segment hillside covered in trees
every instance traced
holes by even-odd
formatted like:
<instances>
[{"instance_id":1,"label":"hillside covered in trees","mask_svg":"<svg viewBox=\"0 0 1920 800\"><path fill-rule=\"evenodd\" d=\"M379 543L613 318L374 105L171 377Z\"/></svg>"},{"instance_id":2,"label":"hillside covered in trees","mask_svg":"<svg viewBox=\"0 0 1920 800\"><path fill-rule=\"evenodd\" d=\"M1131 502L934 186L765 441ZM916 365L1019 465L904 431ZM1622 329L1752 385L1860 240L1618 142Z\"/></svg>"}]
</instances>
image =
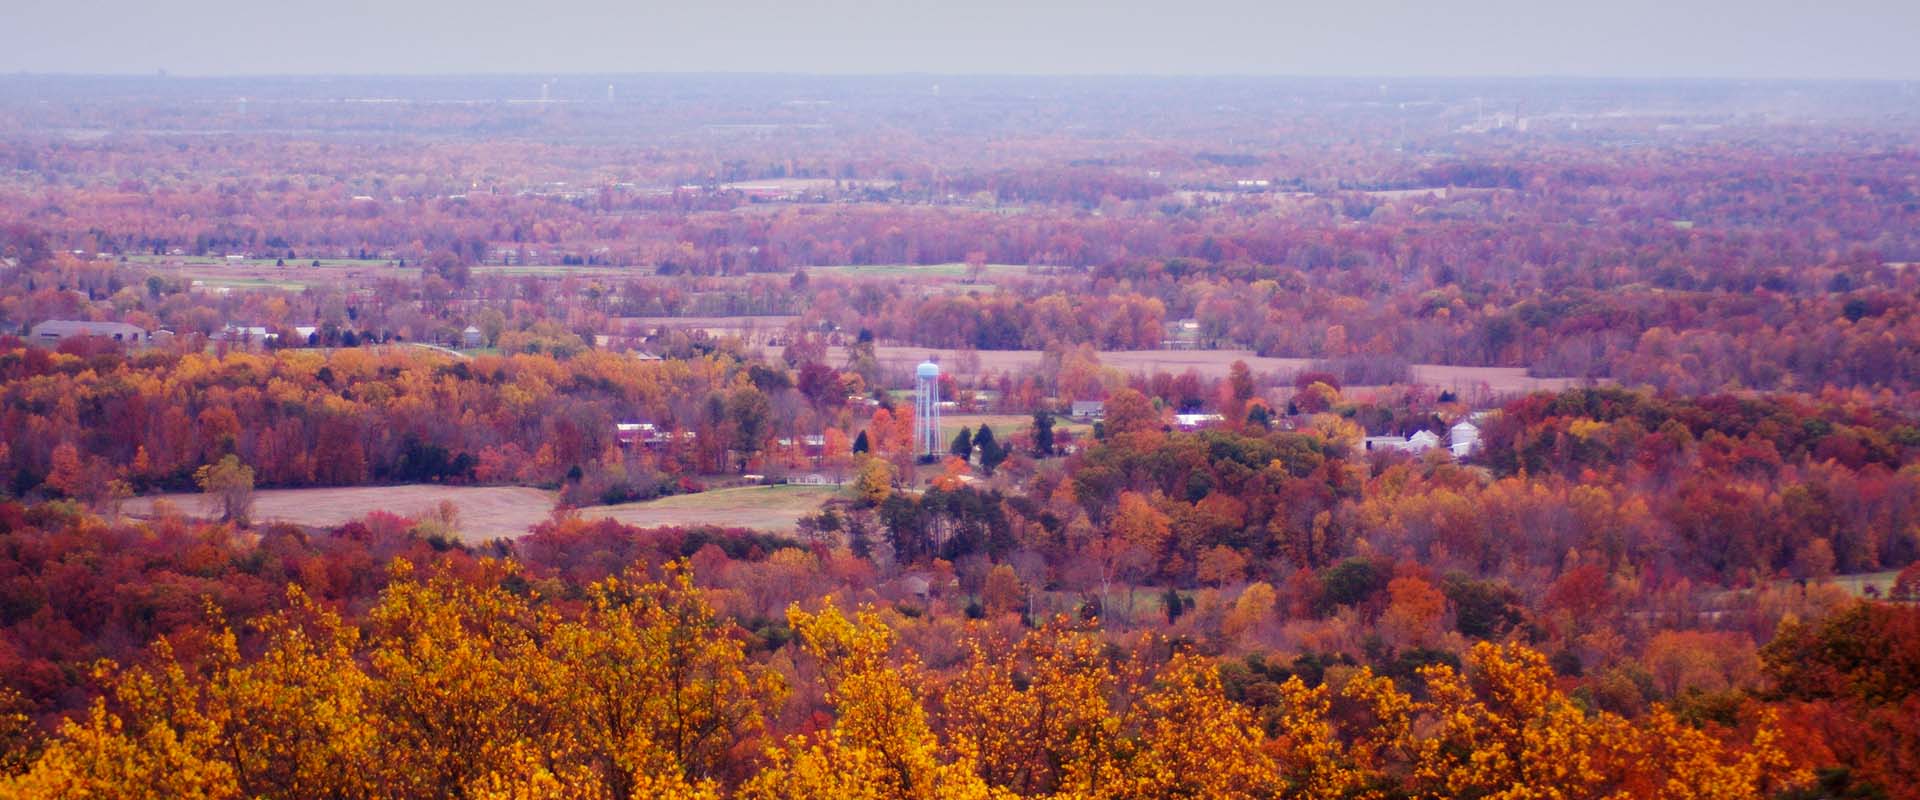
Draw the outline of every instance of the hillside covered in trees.
<instances>
[{"instance_id":1,"label":"hillside covered in trees","mask_svg":"<svg viewBox=\"0 0 1920 800\"><path fill-rule=\"evenodd\" d=\"M0 76L0 798L85 797L1920 798L1920 216L1920 104L1893 85L1221 79L962 79L693 76L626 78L617 100L567 89L533 104L515 78L168 79ZM350 507L320 523L255 503L347 487L441 498L453 490L515 492L534 527L497 540L456 504ZM671 514L713 497L719 512L805 497L794 524L705 524ZM916 436L913 368L931 358L945 425ZM634 508L677 523L623 525Z\"/></svg>"}]
</instances>

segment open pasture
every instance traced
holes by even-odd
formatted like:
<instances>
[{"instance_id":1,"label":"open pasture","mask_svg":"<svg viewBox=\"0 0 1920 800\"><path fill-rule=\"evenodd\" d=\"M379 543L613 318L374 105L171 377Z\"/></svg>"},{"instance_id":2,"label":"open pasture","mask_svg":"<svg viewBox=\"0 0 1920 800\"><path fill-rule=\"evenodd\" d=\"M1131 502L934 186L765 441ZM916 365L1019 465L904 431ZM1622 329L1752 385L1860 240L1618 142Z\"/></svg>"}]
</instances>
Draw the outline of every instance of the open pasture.
<instances>
[{"instance_id":1,"label":"open pasture","mask_svg":"<svg viewBox=\"0 0 1920 800\"><path fill-rule=\"evenodd\" d=\"M983 423L993 430L996 441L1005 446L1014 435L1031 432L1033 417L1029 414L943 414L941 418L941 442L950 444L963 426L976 433ZM1093 429L1091 424L1075 420L1068 416L1055 415L1053 429L1057 438L1064 435L1078 438L1091 437Z\"/></svg>"},{"instance_id":2,"label":"open pasture","mask_svg":"<svg viewBox=\"0 0 1920 800\"><path fill-rule=\"evenodd\" d=\"M1245 360L1255 372L1290 374L1309 367L1313 360L1259 357L1246 350L1144 350L1140 351L1106 351L1098 354L1101 365L1127 372L1165 372L1177 374L1190 368L1209 376L1225 376L1234 360ZM1001 373L1035 369L1041 365L1044 353L1038 350L983 350L969 351L913 346L883 345L875 348L876 359L884 369L910 369L913 365L931 358L957 377L970 378L986 372ZM833 364L846 363L846 348L832 348L828 355Z\"/></svg>"},{"instance_id":3,"label":"open pasture","mask_svg":"<svg viewBox=\"0 0 1920 800\"><path fill-rule=\"evenodd\" d=\"M1412 369L1415 382L1447 389L1470 390L1482 385L1495 395L1515 394L1537 391L1558 391L1581 385L1583 381L1578 378L1546 378L1529 376L1524 368L1456 366L1452 365L1414 364Z\"/></svg>"},{"instance_id":4,"label":"open pasture","mask_svg":"<svg viewBox=\"0 0 1920 800\"><path fill-rule=\"evenodd\" d=\"M588 519L611 519L625 524L645 527L707 525L750 528L775 532L790 532L799 518L817 511L822 504L840 492L839 487L823 486L783 485L738 487L609 506L594 506L577 509L580 517Z\"/></svg>"},{"instance_id":5,"label":"open pasture","mask_svg":"<svg viewBox=\"0 0 1920 800\"><path fill-rule=\"evenodd\" d=\"M1875 595L1883 596L1892 590L1901 570L1887 570L1878 572L1836 576L1831 579L1833 584L1855 597L1869 597L1868 589L1872 589Z\"/></svg>"},{"instance_id":6,"label":"open pasture","mask_svg":"<svg viewBox=\"0 0 1920 800\"><path fill-rule=\"evenodd\" d=\"M1313 367L1314 359L1258 356L1249 350L1222 350L1157 350L1111 351L1098 353L1101 365L1130 373L1182 373L1191 368L1206 377L1226 377L1234 361L1244 361L1255 374L1265 373L1284 378ZM931 357L959 378L971 379L985 372L1004 373L1039 368L1044 354L1037 350L972 351L892 345L876 347L875 355L884 370L891 372L910 370L914 365ZM1489 393L1500 395L1542 390L1555 391L1581 384L1578 378L1535 378L1519 367L1481 367L1427 364L1417 364L1412 367L1414 382L1457 391L1472 391L1484 385ZM846 348L832 348L829 352L830 364L845 364Z\"/></svg>"},{"instance_id":7,"label":"open pasture","mask_svg":"<svg viewBox=\"0 0 1920 800\"><path fill-rule=\"evenodd\" d=\"M758 315L754 316L694 316L676 317L658 316L636 317L623 317L612 319L612 328L617 331L632 328L649 331L656 328L689 329L703 330L712 335L736 335L749 330L764 333L783 331L786 326L801 318L791 315Z\"/></svg>"},{"instance_id":8,"label":"open pasture","mask_svg":"<svg viewBox=\"0 0 1920 800\"><path fill-rule=\"evenodd\" d=\"M433 515L441 501L451 501L457 510L457 528L462 539L471 543L520 536L550 517L556 500L553 492L527 487L457 487L419 484L396 486L258 490L255 494L254 523L284 522L311 527L336 527L378 510L417 519ZM585 519L611 519L636 526L707 525L742 527L779 532L790 531L801 516L812 513L840 490L835 486L793 486L731 488L618 505L581 507L577 513ZM207 517L209 512L205 496L194 492L138 497L126 502L124 512L137 517L152 517L157 503L164 500L189 517Z\"/></svg>"},{"instance_id":9,"label":"open pasture","mask_svg":"<svg viewBox=\"0 0 1920 800\"><path fill-rule=\"evenodd\" d=\"M993 430L997 439L1002 440L1014 433L1031 428L1032 420L1031 415L1017 414L973 414L943 413L941 417L941 438L943 442L951 442L963 426L974 432L983 424ZM1056 428L1063 424L1065 419L1056 420Z\"/></svg>"},{"instance_id":10,"label":"open pasture","mask_svg":"<svg viewBox=\"0 0 1920 800\"><path fill-rule=\"evenodd\" d=\"M411 265L401 268L396 262L383 259L288 259L282 267L276 258L227 259L220 257L172 256L130 256L128 261L140 264L155 274L190 281L200 289L239 291L273 288L297 291L311 285L340 284L366 284L382 279L416 280L422 275L419 267ZM650 274L645 268L529 264L525 265L482 265L471 268L475 276L519 277L618 277Z\"/></svg>"},{"instance_id":11,"label":"open pasture","mask_svg":"<svg viewBox=\"0 0 1920 800\"><path fill-rule=\"evenodd\" d=\"M947 264L845 265L806 268L809 276L855 278L916 279L929 280L936 283L952 283L964 281L968 273L968 265L961 263L945 263ZM1004 278L1030 274L1035 269L1025 265L1005 264L984 264L980 278L989 284L995 278Z\"/></svg>"},{"instance_id":12,"label":"open pasture","mask_svg":"<svg viewBox=\"0 0 1920 800\"><path fill-rule=\"evenodd\" d=\"M313 259L294 259L279 267L275 259L227 259L215 257L133 256L128 259L145 267L153 274L189 282L197 289L212 291L241 291L267 289L300 290L312 285L369 282L382 278L416 279L420 271L411 267L401 269L384 260L321 259L316 267Z\"/></svg>"}]
</instances>

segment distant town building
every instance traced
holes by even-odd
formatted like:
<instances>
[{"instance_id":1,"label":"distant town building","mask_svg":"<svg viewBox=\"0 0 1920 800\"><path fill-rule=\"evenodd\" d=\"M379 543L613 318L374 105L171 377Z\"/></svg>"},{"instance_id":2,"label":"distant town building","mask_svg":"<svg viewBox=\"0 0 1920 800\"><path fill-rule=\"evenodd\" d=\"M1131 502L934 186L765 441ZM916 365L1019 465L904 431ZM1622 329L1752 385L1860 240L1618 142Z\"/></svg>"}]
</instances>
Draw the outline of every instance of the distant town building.
<instances>
[{"instance_id":1,"label":"distant town building","mask_svg":"<svg viewBox=\"0 0 1920 800\"><path fill-rule=\"evenodd\" d=\"M477 349L485 346L486 341L483 332L475 326L470 325L462 331L461 340L462 347L468 349Z\"/></svg>"},{"instance_id":2,"label":"distant town building","mask_svg":"<svg viewBox=\"0 0 1920 800\"><path fill-rule=\"evenodd\" d=\"M1099 418L1104 415L1104 401L1086 400L1084 401L1073 401L1070 410L1070 414L1074 419L1089 420Z\"/></svg>"},{"instance_id":3,"label":"distant town building","mask_svg":"<svg viewBox=\"0 0 1920 800\"><path fill-rule=\"evenodd\" d=\"M90 336L131 344L145 344L151 341L151 334L139 327L128 323L63 320L47 320L31 327L28 339L32 342L52 347L67 339Z\"/></svg>"}]
</instances>

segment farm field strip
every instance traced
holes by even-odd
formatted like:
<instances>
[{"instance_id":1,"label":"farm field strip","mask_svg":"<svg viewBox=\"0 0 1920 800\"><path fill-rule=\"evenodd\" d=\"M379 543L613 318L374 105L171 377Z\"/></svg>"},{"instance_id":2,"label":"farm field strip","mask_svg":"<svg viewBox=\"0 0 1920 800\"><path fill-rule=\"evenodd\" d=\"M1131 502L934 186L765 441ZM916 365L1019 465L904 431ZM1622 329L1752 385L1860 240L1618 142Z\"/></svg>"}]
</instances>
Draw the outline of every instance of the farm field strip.
<instances>
[{"instance_id":1,"label":"farm field strip","mask_svg":"<svg viewBox=\"0 0 1920 800\"><path fill-rule=\"evenodd\" d=\"M520 536L550 518L556 498L553 492L529 487L464 487L419 484L398 486L256 490L253 516L256 524L284 522L311 527L336 527L377 510L417 519L432 515L442 500L451 501L457 510L457 525L461 538L470 543ZM610 519L638 526L707 525L744 527L776 532L789 532L800 517L813 512L839 492L839 486L791 486L729 488L618 505L582 507L577 512L584 519ZM206 497L195 492L136 497L126 502L123 512L136 517L152 517L159 502L167 502L189 517L209 517Z\"/></svg>"},{"instance_id":2,"label":"farm field strip","mask_svg":"<svg viewBox=\"0 0 1920 800\"><path fill-rule=\"evenodd\" d=\"M1292 374L1312 368L1315 359L1260 356L1248 350L1133 350L1098 352L1101 365L1130 373L1166 372L1177 375L1190 368L1211 379L1225 377L1234 361L1244 361L1254 373ZM875 347L876 360L885 368L907 368L931 357L958 376L973 377L983 371L1008 372L1038 368L1045 353L1037 350L993 350L969 351L911 346L887 345ZM1556 391L1582 384L1579 378L1539 378L1528 375L1524 367L1479 367L1430 364L1412 365L1414 382L1446 388L1470 388L1484 383L1496 395L1541 390ZM829 364L845 364L847 357L846 347L829 348Z\"/></svg>"},{"instance_id":3,"label":"farm field strip","mask_svg":"<svg viewBox=\"0 0 1920 800\"><path fill-rule=\"evenodd\" d=\"M577 514L586 519L612 519L622 523L644 527L706 525L741 527L777 532L789 532L801 517L817 511L821 504L839 493L840 487L787 485L728 488L625 504L579 508Z\"/></svg>"},{"instance_id":4,"label":"farm field strip","mask_svg":"<svg viewBox=\"0 0 1920 800\"><path fill-rule=\"evenodd\" d=\"M253 519L258 524L278 521L313 527L334 527L379 510L417 519L433 514L441 500L451 501L458 511L457 527L463 541L474 542L524 535L533 526L549 518L556 498L552 492L528 487L468 487L416 484L398 486L267 489L254 492ZM123 511L134 516L152 516L156 502L167 500L188 516L207 516L205 496L193 492L139 497L127 501Z\"/></svg>"}]
</instances>

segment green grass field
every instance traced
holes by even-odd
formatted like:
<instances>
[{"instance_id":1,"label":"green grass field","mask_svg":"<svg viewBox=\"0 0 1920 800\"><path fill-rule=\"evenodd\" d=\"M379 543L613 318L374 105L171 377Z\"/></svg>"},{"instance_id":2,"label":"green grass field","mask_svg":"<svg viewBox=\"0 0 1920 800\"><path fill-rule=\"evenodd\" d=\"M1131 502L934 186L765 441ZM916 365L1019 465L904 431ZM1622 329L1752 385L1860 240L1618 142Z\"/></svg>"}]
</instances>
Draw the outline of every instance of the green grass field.
<instances>
[{"instance_id":1,"label":"green grass field","mask_svg":"<svg viewBox=\"0 0 1920 800\"><path fill-rule=\"evenodd\" d=\"M976 432L981 425L986 425L992 429L997 440L1003 441L1014 433L1031 429L1032 415L1016 414L943 414L941 420L941 440L949 443L963 426Z\"/></svg>"},{"instance_id":2,"label":"green grass field","mask_svg":"<svg viewBox=\"0 0 1920 800\"><path fill-rule=\"evenodd\" d=\"M825 502L839 494L841 487L785 485L730 488L611 506L596 506L578 509L581 517L592 519L609 518L627 524L640 526L709 525L742 527L778 532L790 532L800 517L813 513Z\"/></svg>"}]
</instances>

